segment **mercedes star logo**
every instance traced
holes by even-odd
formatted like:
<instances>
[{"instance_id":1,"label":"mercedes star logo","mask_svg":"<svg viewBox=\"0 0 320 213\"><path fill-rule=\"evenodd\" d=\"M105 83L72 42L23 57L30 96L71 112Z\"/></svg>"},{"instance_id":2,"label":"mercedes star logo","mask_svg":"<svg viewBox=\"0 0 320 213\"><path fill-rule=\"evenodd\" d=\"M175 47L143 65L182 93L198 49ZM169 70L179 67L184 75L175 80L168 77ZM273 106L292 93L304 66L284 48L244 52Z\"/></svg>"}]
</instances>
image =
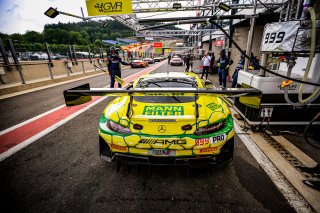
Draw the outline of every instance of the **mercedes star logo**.
<instances>
[{"instance_id":1,"label":"mercedes star logo","mask_svg":"<svg viewBox=\"0 0 320 213\"><path fill-rule=\"evenodd\" d=\"M166 132L166 127L164 125L160 125L158 128L158 132L162 133Z\"/></svg>"}]
</instances>

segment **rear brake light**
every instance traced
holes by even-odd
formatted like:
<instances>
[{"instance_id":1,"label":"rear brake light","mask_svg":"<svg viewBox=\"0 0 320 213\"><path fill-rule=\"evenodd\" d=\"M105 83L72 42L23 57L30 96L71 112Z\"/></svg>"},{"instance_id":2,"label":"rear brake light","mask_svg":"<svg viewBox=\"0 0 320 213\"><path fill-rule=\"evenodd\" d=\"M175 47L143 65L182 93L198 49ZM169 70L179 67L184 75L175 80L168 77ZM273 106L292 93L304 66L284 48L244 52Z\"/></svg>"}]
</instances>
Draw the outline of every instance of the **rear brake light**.
<instances>
[{"instance_id":1,"label":"rear brake light","mask_svg":"<svg viewBox=\"0 0 320 213\"><path fill-rule=\"evenodd\" d=\"M135 124L134 123L133 128L137 130L142 130L143 128L143 126L139 124Z\"/></svg>"},{"instance_id":2,"label":"rear brake light","mask_svg":"<svg viewBox=\"0 0 320 213\"><path fill-rule=\"evenodd\" d=\"M198 128L195 132L196 135L203 135L210 134L216 132L217 132L222 129L223 129L225 125L225 121L223 121L221 122L209 125L204 127Z\"/></svg>"},{"instance_id":3,"label":"rear brake light","mask_svg":"<svg viewBox=\"0 0 320 213\"><path fill-rule=\"evenodd\" d=\"M192 125L188 124L183 126L180 128L184 131L191 130L192 129Z\"/></svg>"}]
</instances>

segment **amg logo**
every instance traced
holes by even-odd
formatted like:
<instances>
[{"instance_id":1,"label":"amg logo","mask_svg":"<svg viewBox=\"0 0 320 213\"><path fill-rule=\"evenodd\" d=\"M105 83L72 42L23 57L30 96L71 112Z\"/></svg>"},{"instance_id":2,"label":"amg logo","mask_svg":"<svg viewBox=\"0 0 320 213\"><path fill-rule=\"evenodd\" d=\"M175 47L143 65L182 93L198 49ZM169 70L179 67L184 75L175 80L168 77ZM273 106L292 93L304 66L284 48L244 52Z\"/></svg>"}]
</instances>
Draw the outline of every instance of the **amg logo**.
<instances>
[{"instance_id":1,"label":"amg logo","mask_svg":"<svg viewBox=\"0 0 320 213\"><path fill-rule=\"evenodd\" d=\"M186 140L184 139L171 139L173 140L167 139L140 139L139 143L144 144L162 144L160 145L172 144L177 145L186 144Z\"/></svg>"}]
</instances>

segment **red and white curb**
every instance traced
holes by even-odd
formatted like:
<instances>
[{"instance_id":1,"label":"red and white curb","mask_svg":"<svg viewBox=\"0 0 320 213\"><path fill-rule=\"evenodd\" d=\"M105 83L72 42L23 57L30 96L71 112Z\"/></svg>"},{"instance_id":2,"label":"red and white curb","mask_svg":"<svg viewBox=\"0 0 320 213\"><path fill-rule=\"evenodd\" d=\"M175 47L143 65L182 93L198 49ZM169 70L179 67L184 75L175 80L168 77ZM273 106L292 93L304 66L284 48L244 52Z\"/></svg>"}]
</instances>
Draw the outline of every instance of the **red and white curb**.
<instances>
[{"instance_id":1,"label":"red and white curb","mask_svg":"<svg viewBox=\"0 0 320 213\"><path fill-rule=\"evenodd\" d=\"M21 123L0 132L0 161L2 161L30 144L54 130L90 108L96 105L107 98L106 96L104 97L93 97L91 102L79 106L67 107L62 105L53 109ZM165 63L164 61L134 74L125 78L124 77L125 84L129 83L139 77L156 69Z\"/></svg>"}]
</instances>

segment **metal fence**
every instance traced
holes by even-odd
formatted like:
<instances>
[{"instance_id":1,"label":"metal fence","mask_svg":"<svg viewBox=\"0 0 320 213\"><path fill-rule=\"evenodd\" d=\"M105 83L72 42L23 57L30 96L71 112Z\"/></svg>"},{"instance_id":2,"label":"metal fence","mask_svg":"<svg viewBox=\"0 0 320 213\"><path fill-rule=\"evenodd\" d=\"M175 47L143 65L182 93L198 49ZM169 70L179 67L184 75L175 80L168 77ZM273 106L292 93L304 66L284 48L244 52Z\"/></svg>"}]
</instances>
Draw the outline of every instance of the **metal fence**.
<instances>
[{"instance_id":1,"label":"metal fence","mask_svg":"<svg viewBox=\"0 0 320 213\"><path fill-rule=\"evenodd\" d=\"M9 39L4 40L0 39L0 78L1 84L18 83L24 84L39 80L52 79L84 73L92 71L96 71L98 67L105 69L107 65L107 48L100 48L90 49L78 48L74 45L65 45L57 51L52 51L49 44L44 43L42 47L27 49L17 41Z\"/></svg>"}]
</instances>

